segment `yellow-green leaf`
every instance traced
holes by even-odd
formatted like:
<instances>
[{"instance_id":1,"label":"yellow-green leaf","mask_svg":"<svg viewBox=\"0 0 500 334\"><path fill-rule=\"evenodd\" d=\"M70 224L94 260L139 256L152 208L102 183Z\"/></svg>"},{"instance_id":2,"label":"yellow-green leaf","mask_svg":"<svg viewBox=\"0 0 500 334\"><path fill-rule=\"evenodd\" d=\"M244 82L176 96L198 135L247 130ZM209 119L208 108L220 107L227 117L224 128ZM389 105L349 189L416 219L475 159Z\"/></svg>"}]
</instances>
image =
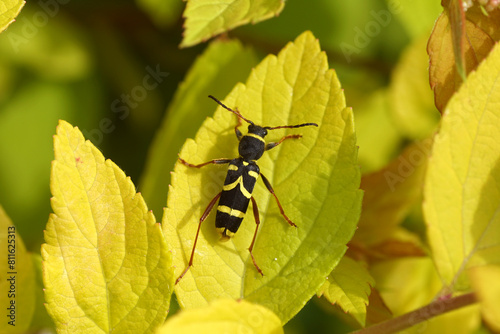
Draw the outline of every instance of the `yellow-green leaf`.
<instances>
[{"instance_id":1,"label":"yellow-green leaf","mask_svg":"<svg viewBox=\"0 0 500 334\"><path fill-rule=\"evenodd\" d=\"M177 159L177 155L187 137L193 137L202 123L208 116L213 114L214 105L208 102L207 96L210 94L216 96L225 96L237 82L245 80L251 69L258 63L257 58L252 49L243 47L238 41L218 40L211 43L192 66L183 82L178 88L172 101L167 110L166 115L151 147L143 176L140 183L141 192L153 212L160 212L166 204L167 193L170 182L170 174Z\"/></svg>"},{"instance_id":2,"label":"yellow-green leaf","mask_svg":"<svg viewBox=\"0 0 500 334\"><path fill-rule=\"evenodd\" d=\"M368 301L371 289L375 282L367 270L359 263L348 257L344 256L335 269L331 273L326 281L317 293L318 297L322 295L333 304L337 304L346 312L352 315L361 326L365 326Z\"/></svg>"},{"instance_id":3,"label":"yellow-green leaf","mask_svg":"<svg viewBox=\"0 0 500 334\"><path fill-rule=\"evenodd\" d=\"M396 317L424 306L431 303L443 286L431 258L426 257L412 258L407 258L378 262L369 269L375 279L376 285L388 307ZM471 305L433 318L407 329L404 333L415 334L432 334L436 333L451 334L457 333L464 334L472 333L477 329L480 319L477 305Z\"/></svg>"},{"instance_id":4,"label":"yellow-green leaf","mask_svg":"<svg viewBox=\"0 0 500 334\"><path fill-rule=\"evenodd\" d=\"M466 82L450 101L444 113L440 131L436 137L426 176L424 190L424 211L433 258L444 283L454 289L467 289L469 285L463 271L471 266L500 262L500 176L500 133L499 129L500 119L500 48L498 44L475 72L470 74Z\"/></svg>"},{"instance_id":5,"label":"yellow-green leaf","mask_svg":"<svg viewBox=\"0 0 500 334\"><path fill-rule=\"evenodd\" d=\"M394 122L390 114L389 94L387 90L379 90L366 97L354 110L357 136L357 140L359 147L359 154L358 159L363 174L372 172L384 167L394 156L401 146L402 137L394 125ZM372 125L377 123L377 127ZM373 138L377 138L376 142Z\"/></svg>"},{"instance_id":6,"label":"yellow-green leaf","mask_svg":"<svg viewBox=\"0 0 500 334\"><path fill-rule=\"evenodd\" d=\"M3 258L0 262L0 271L2 274L2 279L0 279L0 302L2 306L3 317L0 323L0 332L5 333L24 333L28 331L35 311L36 293L35 269L31 254L27 252L23 242L15 227L1 206L0 207L0 245L2 245L2 253Z\"/></svg>"},{"instance_id":7,"label":"yellow-green leaf","mask_svg":"<svg viewBox=\"0 0 500 334\"><path fill-rule=\"evenodd\" d=\"M488 266L477 267L470 269L469 273L472 285L481 303L481 310L483 317L488 324L490 328L496 332L500 332L500 266L496 265L486 265Z\"/></svg>"},{"instance_id":8,"label":"yellow-green leaf","mask_svg":"<svg viewBox=\"0 0 500 334\"><path fill-rule=\"evenodd\" d=\"M44 283L47 310L53 319L59 333L119 333L130 331L137 333L151 332L164 321L168 310L173 284L170 256L159 224L155 223L154 216L147 208L140 194L136 193L133 183L113 162L104 159L100 151L84 138L80 131L66 122L60 121L54 141L55 158L53 162L51 176L52 206L54 213L50 216L45 233L45 243L42 247Z\"/></svg>"},{"instance_id":9,"label":"yellow-green leaf","mask_svg":"<svg viewBox=\"0 0 500 334\"><path fill-rule=\"evenodd\" d=\"M243 298L264 305L278 315L284 324L297 313L316 292L341 258L354 231L359 215L362 193L359 189L360 173L356 158L357 152L351 108L345 108L345 98L334 71L328 69L326 56L320 49L318 42L310 32L306 32L290 43L277 56L269 55L256 67L245 85L240 84L222 101L228 106L239 109L243 115L258 124L270 126L316 122L320 127L272 130L265 139L276 142L286 134L302 134L303 138L287 141L265 154L258 162L262 172L270 181L286 213L299 228L292 228L282 217L274 199L259 179L253 193L260 212L261 222L253 253L258 264L265 274L262 278L253 266L248 250L256 227L251 208L237 233L229 242L221 243L214 225L215 214L210 215L202 226L192 267L176 287L176 294L181 305L189 308L199 306L220 297ZM212 198L221 191L227 167L210 165L199 169L190 168L178 163L174 170L163 224L167 241L173 248L175 272L178 276L185 268L189 259L200 217ZM187 140L179 156L195 164L218 158L234 158L238 156L234 127L238 122L233 114L219 107L213 117L205 121L194 140Z\"/></svg>"},{"instance_id":10,"label":"yellow-green leaf","mask_svg":"<svg viewBox=\"0 0 500 334\"><path fill-rule=\"evenodd\" d=\"M375 280L377 289L381 294L389 309L397 316L406 313L430 303L440 289L441 283L431 260L427 257L412 258L396 259L378 262L372 265L370 269L371 274Z\"/></svg>"},{"instance_id":11,"label":"yellow-green leaf","mask_svg":"<svg viewBox=\"0 0 500 334\"><path fill-rule=\"evenodd\" d=\"M15 19L24 5L26 1L18 0L5 0L0 3L0 33L6 29Z\"/></svg>"},{"instance_id":12,"label":"yellow-green leaf","mask_svg":"<svg viewBox=\"0 0 500 334\"><path fill-rule=\"evenodd\" d=\"M213 302L206 306L182 311L173 317L168 319L164 326L162 326L155 334L184 333L182 334L215 333L240 333L273 334L283 333L280 320L273 312L262 306L242 300L221 299Z\"/></svg>"},{"instance_id":13,"label":"yellow-green leaf","mask_svg":"<svg viewBox=\"0 0 500 334\"><path fill-rule=\"evenodd\" d=\"M184 14L186 19L184 37L180 47L186 47L194 45L210 38L213 36L251 22L256 23L278 15L282 11L284 4L284 0L192 0L188 0Z\"/></svg>"}]
</instances>

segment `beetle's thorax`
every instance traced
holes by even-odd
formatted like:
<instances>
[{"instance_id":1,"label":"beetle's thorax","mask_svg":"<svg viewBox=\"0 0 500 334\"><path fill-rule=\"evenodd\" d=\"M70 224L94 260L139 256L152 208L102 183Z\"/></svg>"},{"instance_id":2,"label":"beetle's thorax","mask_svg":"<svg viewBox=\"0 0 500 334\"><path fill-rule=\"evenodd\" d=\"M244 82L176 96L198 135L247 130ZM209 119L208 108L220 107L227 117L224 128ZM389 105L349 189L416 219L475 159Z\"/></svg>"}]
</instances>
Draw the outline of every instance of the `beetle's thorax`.
<instances>
[{"instance_id":1,"label":"beetle's thorax","mask_svg":"<svg viewBox=\"0 0 500 334\"><path fill-rule=\"evenodd\" d=\"M265 150L265 142L264 138L267 134L267 130L260 126L253 124L248 125L248 133L241 138L238 149L241 157L246 161L254 161L259 159L263 154Z\"/></svg>"}]
</instances>

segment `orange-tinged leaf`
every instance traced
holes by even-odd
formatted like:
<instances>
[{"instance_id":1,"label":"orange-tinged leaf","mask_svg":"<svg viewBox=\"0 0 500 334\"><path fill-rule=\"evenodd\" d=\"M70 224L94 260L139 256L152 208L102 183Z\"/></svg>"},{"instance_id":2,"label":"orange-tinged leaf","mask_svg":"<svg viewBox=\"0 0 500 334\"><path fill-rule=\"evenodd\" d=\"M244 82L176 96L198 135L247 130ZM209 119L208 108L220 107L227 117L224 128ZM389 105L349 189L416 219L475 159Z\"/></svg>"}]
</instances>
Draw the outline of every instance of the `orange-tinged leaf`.
<instances>
[{"instance_id":1,"label":"orange-tinged leaf","mask_svg":"<svg viewBox=\"0 0 500 334\"><path fill-rule=\"evenodd\" d=\"M500 10L498 7L495 9L490 11L486 16L479 6L473 6L467 10L466 18L473 23L479 28L483 31L495 41L500 41Z\"/></svg>"},{"instance_id":2,"label":"orange-tinged leaf","mask_svg":"<svg viewBox=\"0 0 500 334\"><path fill-rule=\"evenodd\" d=\"M374 252L385 258L410 257L420 256L424 256L425 254L421 247L418 247L415 243L402 241L398 240L389 240L389 241L382 243L373 248Z\"/></svg>"},{"instance_id":3,"label":"orange-tinged leaf","mask_svg":"<svg viewBox=\"0 0 500 334\"><path fill-rule=\"evenodd\" d=\"M452 36L452 27L449 16L445 11L438 19L430 38L427 49L430 60L429 76L431 88L433 89L436 107L442 112L452 95L458 90L462 83L463 79L457 70L457 66ZM461 54L463 54L464 70L467 75L476 68L489 53L493 47L496 41L500 41L499 26L500 9L490 12L488 17L484 16L477 5L468 9L465 19L462 23L465 36L454 43L463 43ZM457 21L453 26L458 26ZM459 19L455 15L455 20Z\"/></svg>"},{"instance_id":4,"label":"orange-tinged leaf","mask_svg":"<svg viewBox=\"0 0 500 334\"><path fill-rule=\"evenodd\" d=\"M363 208L357 230L350 244L360 244L364 247L378 244L390 238L392 234L408 213L411 208L421 196L421 189L429 152L432 141L428 139L409 146L395 159L386 167L381 170L362 177L361 187L365 192L363 200Z\"/></svg>"},{"instance_id":5,"label":"orange-tinged leaf","mask_svg":"<svg viewBox=\"0 0 500 334\"><path fill-rule=\"evenodd\" d=\"M349 248L346 254L348 256L359 261L365 261L371 264L381 261L406 257L419 257L427 255L425 247L417 234L413 233L402 227L397 227L391 234L386 236L384 240L376 244L366 245L354 241L349 243Z\"/></svg>"},{"instance_id":6,"label":"orange-tinged leaf","mask_svg":"<svg viewBox=\"0 0 500 334\"><path fill-rule=\"evenodd\" d=\"M51 202L54 213L50 216L45 233L46 244L42 245L43 267L46 305L59 333L122 333L128 331L139 333L150 332L165 320L173 287L173 276L171 266L171 257L159 226L129 178L111 160L105 160L100 151L94 147L90 141L85 141L80 131L66 122L60 121L54 139L55 159L52 164L51 181L52 198Z\"/></svg>"},{"instance_id":7,"label":"orange-tinged leaf","mask_svg":"<svg viewBox=\"0 0 500 334\"><path fill-rule=\"evenodd\" d=\"M369 326L392 318L392 313L383 300L378 290L373 287L369 297L369 301L367 307L366 321L366 325Z\"/></svg>"}]
</instances>

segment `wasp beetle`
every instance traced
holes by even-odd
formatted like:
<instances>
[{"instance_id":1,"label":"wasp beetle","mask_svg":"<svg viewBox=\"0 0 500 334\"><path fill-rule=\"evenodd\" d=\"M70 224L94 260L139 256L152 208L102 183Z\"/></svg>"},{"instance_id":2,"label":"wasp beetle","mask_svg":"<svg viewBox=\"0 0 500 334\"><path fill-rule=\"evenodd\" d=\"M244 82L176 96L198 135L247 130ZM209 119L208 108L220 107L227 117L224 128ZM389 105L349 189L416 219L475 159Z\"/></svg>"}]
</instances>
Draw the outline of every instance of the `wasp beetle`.
<instances>
[{"instance_id":1,"label":"wasp beetle","mask_svg":"<svg viewBox=\"0 0 500 334\"><path fill-rule=\"evenodd\" d=\"M258 272L263 275L262 271L257 264L252 252L260 221L257 204L252 194L256 181L260 175L266 187L275 198L281 214L291 226L297 227L286 215L268 179L261 173L256 161L262 156L264 152L275 147L288 139L296 139L303 136L296 134L286 135L276 142L265 143L264 137L268 134L268 130L272 130L284 128L296 128L308 126L319 126L315 123L308 123L271 127L258 125L242 116L239 111L229 108L213 96L208 96L218 104L238 117L238 123L234 129L239 142L238 151L240 157L233 159L216 159L197 165L192 164L179 157L179 161L186 166L198 168L211 164L228 164L228 170L222 190L211 200L200 219L189 262L187 267L177 279L175 284L179 282L193 264L193 259L201 225L210 213L218 199L219 200L215 222L216 228L221 236L221 241L227 241L236 233L246 213L250 200L252 205L256 226L252 241L249 247L249 251L254 265ZM243 120L249 124L247 134L243 135L239 129Z\"/></svg>"}]
</instances>

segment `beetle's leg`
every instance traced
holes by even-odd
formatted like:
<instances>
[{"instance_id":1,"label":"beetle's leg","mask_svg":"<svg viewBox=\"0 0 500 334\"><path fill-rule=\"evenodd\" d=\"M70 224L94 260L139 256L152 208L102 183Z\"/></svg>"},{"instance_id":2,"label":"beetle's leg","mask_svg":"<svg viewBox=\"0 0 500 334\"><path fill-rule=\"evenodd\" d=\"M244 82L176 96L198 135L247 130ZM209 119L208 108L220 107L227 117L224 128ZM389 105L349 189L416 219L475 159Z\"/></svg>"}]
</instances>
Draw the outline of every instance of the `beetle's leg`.
<instances>
[{"instance_id":1,"label":"beetle's leg","mask_svg":"<svg viewBox=\"0 0 500 334\"><path fill-rule=\"evenodd\" d=\"M257 264L253 255L252 251L255 241L257 234L258 228L260 224L259 212L258 209L257 204L253 196L251 197L252 203L253 212L256 224L256 228L254 234L250 247L248 249L250 253L253 263L258 272L263 276L264 276L263 272L262 271Z\"/></svg>"},{"instance_id":2,"label":"beetle's leg","mask_svg":"<svg viewBox=\"0 0 500 334\"><path fill-rule=\"evenodd\" d=\"M215 204L221 195L222 192L219 192L211 201L208 205L200 219L192 250L190 257L190 259L188 265L185 269L177 279L175 283L176 284L179 282L193 264L193 259L196 246L200 230L202 223L207 217L209 215Z\"/></svg>"},{"instance_id":3,"label":"beetle's leg","mask_svg":"<svg viewBox=\"0 0 500 334\"><path fill-rule=\"evenodd\" d=\"M270 183L266 177L261 173L260 174L262 177L262 179L266 187L274 197L276 200L278 206L282 215L288 223L292 226L297 227L297 225L295 224L286 216L278 198L275 193Z\"/></svg>"},{"instance_id":4,"label":"beetle's leg","mask_svg":"<svg viewBox=\"0 0 500 334\"><path fill-rule=\"evenodd\" d=\"M179 161L186 166L196 168L200 168L207 165L212 164L224 164L229 163L234 159L215 159L201 164L195 165L187 162L183 159L179 157Z\"/></svg>"},{"instance_id":5,"label":"beetle's leg","mask_svg":"<svg viewBox=\"0 0 500 334\"><path fill-rule=\"evenodd\" d=\"M293 135L289 135L285 136L278 141L279 142L271 142L266 144L265 149L266 151L271 149L277 146L287 139L297 139L302 137L302 135L296 134L291 134Z\"/></svg>"}]
</instances>

